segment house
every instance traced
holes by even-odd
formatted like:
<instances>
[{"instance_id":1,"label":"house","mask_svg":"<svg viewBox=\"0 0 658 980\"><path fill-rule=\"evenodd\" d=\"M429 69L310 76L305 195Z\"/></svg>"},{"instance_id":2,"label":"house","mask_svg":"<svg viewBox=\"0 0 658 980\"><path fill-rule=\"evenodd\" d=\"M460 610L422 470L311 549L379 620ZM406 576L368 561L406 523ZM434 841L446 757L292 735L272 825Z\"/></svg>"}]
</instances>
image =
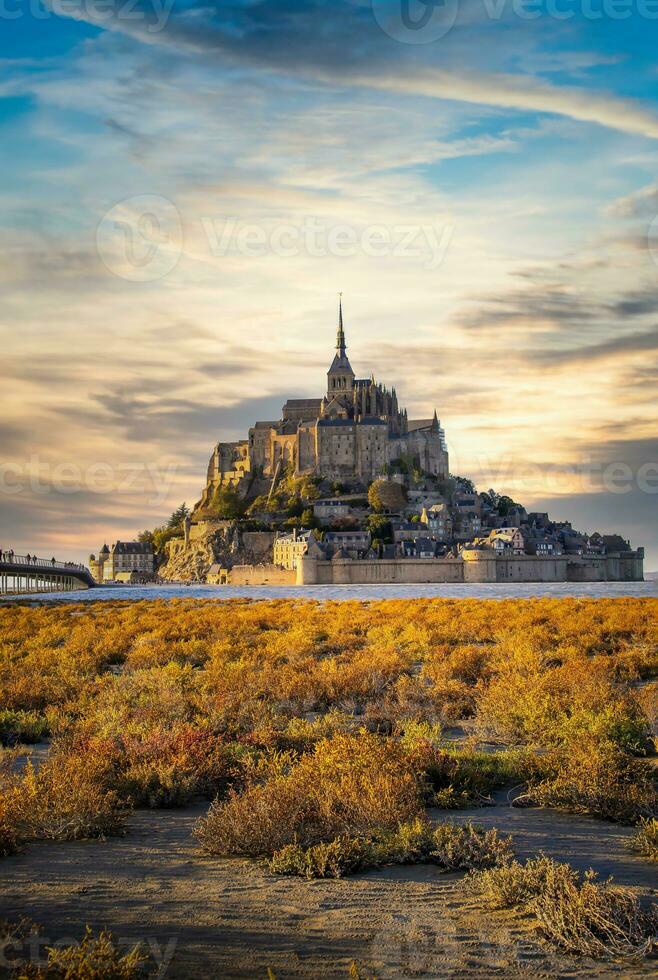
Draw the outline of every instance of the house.
<instances>
[{"instance_id":1,"label":"house","mask_svg":"<svg viewBox=\"0 0 658 980\"><path fill-rule=\"evenodd\" d=\"M428 537L420 537L415 543L415 557L417 558L424 559L435 558L437 553L437 542Z\"/></svg>"},{"instance_id":2,"label":"house","mask_svg":"<svg viewBox=\"0 0 658 980\"><path fill-rule=\"evenodd\" d=\"M149 542L134 541L130 542L117 541L110 549L105 543L100 550L97 558L92 554L89 560L89 566L93 577L100 583L110 581L145 581L153 579L155 571L155 557L152 546Z\"/></svg>"},{"instance_id":3,"label":"house","mask_svg":"<svg viewBox=\"0 0 658 980\"><path fill-rule=\"evenodd\" d=\"M427 535L428 527L417 521L408 522L404 521L398 521L393 523L393 539L396 544L403 542L414 542L419 538Z\"/></svg>"},{"instance_id":4,"label":"house","mask_svg":"<svg viewBox=\"0 0 658 980\"><path fill-rule=\"evenodd\" d=\"M523 556L526 552L524 535L519 527L507 528L494 529L485 540L485 546L492 549L499 554L511 554L515 556Z\"/></svg>"},{"instance_id":5,"label":"house","mask_svg":"<svg viewBox=\"0 0 658 980\"><path fill-rule=\"evenodd\" d=\"M313 512L316 519L322 522L345 518L351 516L351 507L349 501L341 498L329 498L315 501L313 505Z\"/></svg>"},{"instance_id":6,"label":"house","mask_svg":"<svg viewBox=\"0 0 658 980\"><path fill-rule=\"evenodd\" d=\"M324 544L330 549L343 550L347 557L355 558L359 558L370 549L371 541L371 535L369 531L365 530L357 530L353 531L327 531L324 537Z\"/></svg>"},{"instance_id":7,"label":"house","mask_svg":"<svg viewBox=\"0 0 658 980\"><path fill-rule=\"evenodd\" d=\"M298 560L308 551L310 543L315 542L315 536L313 530L300 530L294 529L291 533L278 536L275 540L273 546L273 564L289 570L296 569Z\"/></svg>"},{"instance_id":8,"label":"house","mask_svg":"<svg viewBox=\"0 0 658 980\"><path fill-rule=\"evenodd\" d=\"M451 539L453 532L453 521L447 506L444 502L432 506L428 509L424 507L421 517L421 523L431 532L431 536L443 541ZM478 530L481 526L480 517L473 518Z\"/></svg>"},{"instance_id":9,"label":"house","mask_svg":"<svg viewBox=\"0 0 658 980\"><path fill-rule=\"evenodd\" d=\"M526 552L531 555L535 555L539 557L553 557L563 555L563 548L562 544L557 536L548 533L544 533L540 530L528 531L524 533Z\"/></svg>"}]
</instances>

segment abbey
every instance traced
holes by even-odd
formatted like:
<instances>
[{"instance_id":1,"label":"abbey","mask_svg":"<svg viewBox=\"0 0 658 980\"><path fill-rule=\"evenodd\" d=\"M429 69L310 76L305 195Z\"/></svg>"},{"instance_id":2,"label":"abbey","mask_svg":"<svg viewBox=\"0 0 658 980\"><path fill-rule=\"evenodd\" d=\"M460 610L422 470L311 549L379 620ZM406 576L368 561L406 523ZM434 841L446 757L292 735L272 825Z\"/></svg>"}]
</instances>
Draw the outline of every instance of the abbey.
<instances>
[{"instance_id":1,"label":"abbey","mask_svg":"<svg viewBox=\"0 0 658 980\"><path fill-rule=\"evenodd\" d=\"M341 299L335 355L328 372L326 395L316 399L289 399L283 407L281 420L275 421L259 421L250 429L248 440L217 444L210 460L207 485L201 505L205 504L219 486L231 485L244 492L254 477L274 477L285 468L291 468L296 475L310 474L324 478L367 483L384 472L389 463L402 459L428 475L441 478L449 476L449 461L444 432L435 411L432 419L411 420L399 405L396 391L375 382L374 375L366 379L357 379L348 358Z\"/></svg>"}]
</instances>

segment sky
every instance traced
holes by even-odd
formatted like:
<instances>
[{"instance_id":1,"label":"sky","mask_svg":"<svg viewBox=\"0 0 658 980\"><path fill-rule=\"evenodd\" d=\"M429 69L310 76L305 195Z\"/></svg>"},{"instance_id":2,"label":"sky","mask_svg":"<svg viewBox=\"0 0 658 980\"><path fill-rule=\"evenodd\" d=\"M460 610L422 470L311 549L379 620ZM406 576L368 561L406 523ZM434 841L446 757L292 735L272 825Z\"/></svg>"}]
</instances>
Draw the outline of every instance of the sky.
<instances>
[{"instance_id":1,"label":"sky","mask_svg":"<svg viewBox=\"0 0 658 980\"><path fill-rule=\"evenodd\" d=\"M161 522L180 502L198 500L214 443L243 437L253 421L278 417L286 397L320 397L335 344L338 292L342 290L350 360L357 374L394 385L411 418L438 414L446 431L453 471L587 531L618 532L647 549L647 570L658 569L658 58L658 0L48 0L0 0L0 385L0 546L76 559Z\"/></svg>"}]
</instances>

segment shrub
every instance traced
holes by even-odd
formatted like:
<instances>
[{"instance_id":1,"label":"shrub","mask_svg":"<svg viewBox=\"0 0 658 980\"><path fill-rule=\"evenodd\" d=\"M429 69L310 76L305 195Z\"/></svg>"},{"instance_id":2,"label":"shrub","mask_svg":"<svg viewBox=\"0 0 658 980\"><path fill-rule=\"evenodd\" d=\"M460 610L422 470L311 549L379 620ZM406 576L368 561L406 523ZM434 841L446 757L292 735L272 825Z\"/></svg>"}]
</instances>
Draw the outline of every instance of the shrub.
<instances>
[{"instance_id":1,"label":"shrub","mask_svg":"<svg viewBox=\"0 0 658 980\"><path fill-rule=\"evenodd\" d=\"M20 743L27 744L33 744L44 740L49 735L49 728L47 720L39 713L35 711L12 710L6 709L0 712L0 745L8 745Z\"/></svg>"},{"instance_id":2,"label":"shrub","mask_svg":"<svg viewBox=\"0 0 658 980\"><path fill-rule=\"evenodd\" d=\"M646 748L650 732L649 723L635 695L620 686L608 661L568 657L566 663L555 657L554 648L546 649L531 636L522 638L514 636L505 641L492 659L494 675L486 685L481 685L477 701L476 727L481 735L514 744L523 743L554 745L577 742L584 736L613 742L630 752L641 752Z\"/></svg>"},{"instance_id":3,"label":"shrub","mask_svg":"<svg viewBox=\"0 0 658 980\"><path fill-rule=\"evenodd\" d=\"M658 861L658 818L640 820L638 833L631 839L630 844L633 850L653 861Z\"/></svg>"},{"instance_id":4,"label":"shrub","mask_svg":"<svg viewBox=\"0 0 658 980\"><path fill-rule=\"evenodd\" d=\"M373 851L372 844L362 838L351 838L347 836L341 836L327 843L321 843L305 848L297 844L290 844L275 852L267 862L267 868L274 874L303 877L308 879L321 878L336 878L373 866L372 857Z\"/></svg>"},{"instance_id":5,"label":"shrub","mask_svg":"<svg viewBox=\"0 0 658 980\"><path fill-rule=\"evenodd\" d=\"M658 811L658 795L655 782L655 771L649 763L629 756L614 743L586 740L578 745L571 745L547 757L544 762L549 775L529 786L527 793L515 800L514 806L535 805L553 807L577 813L587 813L605 819L628 824L637 823L640 819L654 816Z\"/></svg>"},{"instance_id":6,"label":"shrub","mask_svg":"<svg viewBox=\"0 0 658 980\"><path fill-rule=\"evenodd\" d=\"M501 838L495 829L487 831L469 822L459 827L449 824L440 825L434 832L432 846L432 862L447 870L472 870L506 864L512 857L510 838Z\"/></svg>"},{"instance_id":7,"label":"shrub","mask_svg":"<svg viewBox=\"0 0 658 980\"><path fill-rule=\"evenodd\" d=\"M29 964L21 967L20 974L21 980L93 980L131 980L144 976L147 957L138 945L123 955L119 951L110 932L102 931L96 937L88 926L80 943L63 947L48 947L47 952L47 960L45 965Z\"/></svg>"},{"instance_id":8,"label":"shrub","mask_svg":"<svg viewBox=\"0 0 658 980\"><path fill-rule=\"evenodd\" d=\"M514 908L526 906L537 898L546 888L549 881L576 882L578 877L576 871L566 864L559 864L541 854L536 859L529 859L523 864L516 861L471 876L467 885L468 889L479 893L494 908Z\"/></svg>"},{"instance_id":9,"label":"shrub","mask_svg":"<svg viewBox=\"0 0 658 980\"><path fill-rule=\"evenodd\" d=\"M372 835L368 837L351 837L343 835L327 843L321 843L305 848L297 844L289 845L274 854L266 866L273 873L311 878L340 877L345 874L385 865L432 863L444 870L467 870L490 867L511 860L512 854L509 840L499 837L497 830L486 831L470 823L462 826L447 824L434 828L431 823L421 818L401 825L395 830Z\"/></svg>"},{"instance_id":10,"label":"shrub","mask_svg":"<svg viewBox=\"0 0 658 980\"><path fill-rule=\"evenodd\" d=\"M119 794L135 805L144 805L152 808L183 806L198 795L213 797L230 779L232 761L226 746L210 732L197 731L185 726L168 733L159 730L142 739L125 739L121 746L122 752L114 785Z\"/></svg>"},{"instance_id":11,"label":"shrub","mask_svg":"<svg viewBox=\"0 0 658 980\"><path fill-rule=\"evenodd\" d=\"M226 802L214 801L206 818L200 821L195 832L205 850L214 854L270 855L290 843L308 846L344 833L351 835L367 834L374 830L391 829L420 813L422 806L422 785L406 764L401 746L394 742L387 742L373 735L362 733L358 735L341 734L318 743L313 752L303 757L285 773L276 775L261 784L249 786L241 793L234 792Z\"/></svg>"},{"instance_id":12,"label":"shrub","mask_svg":"<svg viewBox=\"0 0 658 980\"><path fill-rule=\"evenodd\" d=\"M51 755L53 759L80 758L92 759L97 779L106 790L113 790L129 804L154 808L182 806L198 795L212 798L226 786L234 772L234 752L224 741L208 729L200 729L186 723L174 722L168 727L162 722L141 724L129 721L123 734L87 734L96 727L94 723L83 724L55 743Z\"/></svg>"},{"instance_id":13,"label":"shrub","mask_svg":"<svg viewBox=\"0 0 658 980\"><path fill-rule=\"evenodd\" d=\"M595 957L642 956L652 951L658 924L658 908L648 913L643 911L636 896L612 884L612 880L602 883L597 883L595 873L590 871L581 883L566 881L550 881L534 902L534 910L546 936L570 952Z\"/></svg>"},{"instance_id":14,"label":"shrub","mask_svg":"<svg viewBox=\"0 0 658 980\"><path fill-rule=\"evenodd\" d=\"M115 792L103 789L91 759L58 756L49 760L36 771L28 761L23 778L13 791L14 804L19 815L19 824L23 837L39 839L73 840L119 834L123 833L125 809Z\"/></svg>"},{"instance_id":15,"label":"shrub","mask_svg":"<svg viewBox=\"0 0 658 980\"><path fill-rule=\"evenodd\" d=\"M0 858L16 853L20 848L21 842L21 838L17 824L17 815L12 796L6 792L0 792Z\"/></svg>"},{"instance_id":16,"label":"shrub","mask_svg":"<svg viewBox=\"0 0 658 980\"><path fill-rule=\"evenodd\" d=\"M494 753L480 752L470 749L439 748L428 739L415 739L411 742L403 737L402 743L407 749L410 763L416 772L426 780L427 790L426 801L428 805L450 809L482 805L490 802L490 795L495 789L521 781L526 767L524 752L516 751Z\"/></svg>"},{"instance_id":17,"label":"shrub","mask_svg":"<svg viewBox=\"0 0 658 980\"><path fill-rule=\"evenodd\" d=\"M522 864L515 862L476 874L470 878L469 889L478 891L495 908L521 907L535 915L545 935L557 945L571 952L594 957L645 956L652 950L658 925L658 911L657 906L645 913L635 895L614 885L612 879L599 883L595 872L590 870L583 877L569 866L542 856Z\"/></svg>"},{"instance_id":18,"label":"shrub","mask_svg":"<svg viewBox=\"0 0 658 980\"><path fill-rule=\"evenodd\" d=\"M19 753L15 750L4 750L0 748L0 857L4 857L17 852L20 848L23 841L20 828L21 811L20 796L15 787L21 780L14 767Z\"/></svg>"}]
</instances>

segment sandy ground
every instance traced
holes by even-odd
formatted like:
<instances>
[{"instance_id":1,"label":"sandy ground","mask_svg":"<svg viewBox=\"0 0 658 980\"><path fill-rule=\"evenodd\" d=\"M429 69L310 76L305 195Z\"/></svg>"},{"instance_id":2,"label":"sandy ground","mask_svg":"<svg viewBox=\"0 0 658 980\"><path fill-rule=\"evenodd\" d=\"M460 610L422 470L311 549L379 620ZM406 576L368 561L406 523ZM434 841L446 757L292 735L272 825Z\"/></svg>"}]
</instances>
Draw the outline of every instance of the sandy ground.
<instances>
[{"instance_id":1,"label":"sandy ground","mask_svg":"<svg viewBox=\"0 0 658 980\"><path fill-rule=\"evenodd\" d=\"M367 977L483 978L494 977L634 978L655 975L655 966L626 963L602 964L557 953L544 944L521 915L485 912L461 891L461 875L443 875L430 866L386 869L338 881L310 882L272 877L250 862L201 857L190 832L205 806L180 811L139 811L131 815L127 837L99 842L38 844L0 863L0 917L14 920L25 915L40 925L49 943L79 938L86 922L96 929L108 926L122 943L147 942L151 950L153 971L171 978L266 977L270 967L278 978L346 978L353 960ZM631 831L592 820L541 810L517 810L502 806L451 814L457 820L473 819L513 834L516 852L521 858L541 851L584 869L590 866L649 897L658 884L655 867L630 854L623 843ZM447 815L434 810L432 815L443 820ZM20 955L37 955L24 947Z\"/></svg>"}]
</instances>

